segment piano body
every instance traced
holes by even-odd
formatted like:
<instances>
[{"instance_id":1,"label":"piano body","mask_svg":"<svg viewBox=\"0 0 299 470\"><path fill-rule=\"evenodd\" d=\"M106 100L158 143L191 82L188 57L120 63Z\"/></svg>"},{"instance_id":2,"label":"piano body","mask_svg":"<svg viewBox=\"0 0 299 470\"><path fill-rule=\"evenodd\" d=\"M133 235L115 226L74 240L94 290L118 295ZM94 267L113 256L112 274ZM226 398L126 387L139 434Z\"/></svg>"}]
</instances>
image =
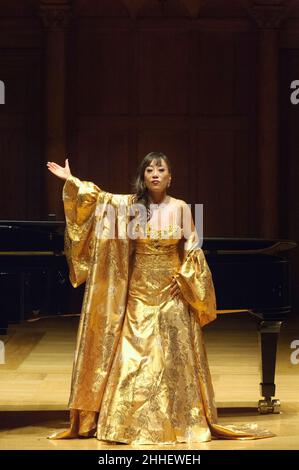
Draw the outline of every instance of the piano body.
<instances>
[{"instance_id":1,"label":"piano body","mask_svg":"<svg viewBox=\"0 0 299 470\"><path fill-rule=\"evenodd\" d=\"M270 240L250 238L205 238L203 248L213 276L217 300L217 309L219 313L234 312L250 312L257 320L261 351L261 374L260 393L263 399L259 401L258 410L262 413L279 412L280 405L279 400L275 399L275 371L277 344L281 325L291 310L290 263L287 257L281 255L286 251L296 247L296 242L284 240ZM12 221L2 220L0 226L0 333L5 333L9 324L22 321L33 314L54 314L79 313L83 297L84 285L74 290L69 281L67 263L63 252L65 221ZM71 305L74 291L77 291L77 300Z\"/></svg>"},{"instance_id":2,"label":"piano body","mask_svg":"<svg viewBox=\"0 0 299 470\"><path fill-rule=\"evenodd\" d=\"M254 238L211 238L204 241L203 248L212 273L216 293L218 313L237 312L249 312L257 319L261 358L261 372L260 395L265 398L259 400L258 407L259 412L263 414L270 413L279 413L281 403L275 398L275 372L277 345L281 325L291 311L291 268L289 259L281 254L297 246L296 242L285 240L270 240Z\"/></svg>"},{"instance_id":3,"label":"piano body","mask_svg":"<svg viewBox=\"0 0 299 470\"><path fill-rule=\"evenodd\" d=\"M64 237L65 221L13 221L1 220L0 226L0 334L5 334L9 324L18 323L27 319L47 315L73 313L68 308L72 308L71 299L75 297L79 297L76 310L80 313L80 293L82 297L84 288L73 289L69 280L68 267L64 253Z\"/></svg>"}]
</instances>

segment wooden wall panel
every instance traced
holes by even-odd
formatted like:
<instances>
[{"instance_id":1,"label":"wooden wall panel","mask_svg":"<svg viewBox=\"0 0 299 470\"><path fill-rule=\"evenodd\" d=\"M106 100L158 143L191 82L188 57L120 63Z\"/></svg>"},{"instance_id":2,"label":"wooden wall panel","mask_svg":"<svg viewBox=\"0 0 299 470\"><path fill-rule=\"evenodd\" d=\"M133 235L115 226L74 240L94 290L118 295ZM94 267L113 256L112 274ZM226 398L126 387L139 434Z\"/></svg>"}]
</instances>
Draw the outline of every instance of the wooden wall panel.
<instances>
[{"instance_id":1,"label":"wooden wall panel","mask_svg":"<svg viewBox=\"0 0 299 470\"><path fill-rule=\"evenodd\" d=\"M281 111L280 122L281 133L280 146L280 186L279 201L280 223L280 237L294 239L299 245L299 193L298 189L299 175L299 144L298 140L299 118L299 104L295 105L290 102L290 94L293 90L290 89L290 85L293 80L299 80L299 42L298 47L293 49L286 49L282 51L281 56L280 92L281 98L280 107ZM293 279L293 294L296 304L299 305L299 292L298 288L299 280L299 247L290 254L293 261L292 267Z\"/></svg>"},{"instance_id":2,"label":"wooden wall panel","mask_svg":"<svg viewBox=\"0 0 299 470\"><path fill-rule=\"evenodd\" d=\"M234 34L228 33L201 32L199 36L200 46L199 92L199 100L197 108L200 114L232 114L234 110L235 69L234 52Z\"/></svg>"},{"instance_id":3,"label":"wooden wall panel","mask_svg":"<svg viewBox=\"0 0 299 470\"><path fill-rule=\"evenodd\" d=\"M77 69L77 87L74 98L77 103L77 109L79 114L128 114L129 110L129 88L130 68L128 67L130 54L129 32L113 31L107 32L79 30L76 41L78 46L76 51Z\"/></svg>"},{"instance_id":4,"label":"wooden wall panel","mask_svg":"<svg viewBox=\"0 0 299 470\"><path fill-rule=\"evenodd\" d=\"M138 11L138 17L145 17L154 18L166 16L167 17L181 17L188 16L188 11L184 3L179 0L173 0L170 2L158 2L155 0L143 0L142 5Z\"/></svg>"},{"instance_id":5,"label":"wooden wall panel","mask_svg":"<svg viewBox=\"0 0 299 470\"><path fill-rule=\"evenodd\" d=\"M108 123L104 120L89 116L80 118L80 132L78 133L77 150L73 159L74 163L72 171L79 177L88 180L92 180L100 187L109 192L118 193L131 193L130 182L133 176L130 172L130 155L132 152L131 145L130 132L125 122L115 122L113 119Z\"/></svg>"},{"instance_id":6,"label":"wooden wall panel","mask_svg":"<svg viewBox=\"0 0 299 470\"><path fill-rule=\"evenodd\" d=\"M1 78L5 84L5 105L0 105L0 179L1 187L0 210L0 218L5 219L27 219L41 218L41 180L42 170L41 166L42 144L41 117L41 67L39 50L33 50L21 51L17 48L9 50L0 47L0 62Z\"/></svg>"},{"instance_id":7,"label":"wooden wall panel","mask_svg":"<svg viewBox=\"0 0 299 470\"><path fill-rule=\"evenodd\" d=\"M230 5L235 18L231 20L223 6L212 14L211 5L203 7L201 20L191 23L182 2L172 3L172 14L159 15L160 7L157 2L145 1L135 20L129 18L128 2L117 1L81 1L76 3L75 16L69 36L67 73L69 158L78 177L92 179L106 190L119 193L129 193L138 161L147 153L154 150L164 151L172 161L174 174L172 193L190 203L205 202L206 234L220 236L228 235L249 236L255 234L256 180L257 61L257 33L241 10ZM35 78L25 80L26 93L20 94L17 90L10 104L15 113L31 113L27 110L41 105L41 99L32 91L41 87L37 71ZM32 155L40 155L41 128L34 125L21 130ZM39 33L35 23L31 23L30 39L22 53L25 64ZM28 136L34 134L33 129L37 129L35 151L33 139ZM64 163L65 156L61 154L59 163ZM61 200L61 193L57 190L57 201ZM61 202L59 217L64 215ZM33 199L28 201L37 209Z\"/></svg>"},{"instance_id":8,"label":"wooden wall panel","mask_svg":"<svg viewBox=\"0 0 299 470\"><path fill-rule=\"evenodd\" d=\"M135 36L139 44L139 110L141 115L152 114L160 115L175 114L184 114L188 113L188 94L190 91L188 78L191 72L189 64L188 33L179 31L152 31L142 31Z\"/></svg>"},{"instance_id":9,"label":"wooden wall panel","mask_svg":"<svg viewBox=\"0 0 299 470\"><path fill-rule=\"evenodd\" d=\"M111 18L120 17L125 17L129 16L129 13L124 2L120 0L78 0L74 2L74 8L76 16L97 17L113 17Z\"/></svg>"},{"instance_id":10,"label":"wooden wall panel","mask_svg":"<svg viewBox=\"0 0 299 470\"><path fill-rule=\"evenodd\" d=\"M234 34L234 71L233 84L234 82L233 94L234 112L239 115L248 115L252 119L250 124L254 124L256 119L257 107L258 73L258 36L254 30L247 32L238 32L238 34ZM252 128L252 135L255 135L256 129Z\"/></svg>"},{"instance_id":11,"label":"wooden wall panel","mask_svg":"<svg viewBox=\"0 0 299 470\"><path fill-rule=\"evenodd\" d=\"M230 0L207 0L200 6L191 0L176 0L163 5L155 0L77 0L71 3L74 7L72 21L66 26L52 24L68 42L66 71L67 107L67 146L73 173L84 179L92 180L107 191L129 194L137 165L144 155L155 150L166 152L173 165L173 183L170 193L191 203L204 203L204 235L209 236L259 236L262 226L258 213L261 163L257 148L259 115L258 98L264 89L259 82L260 73L258 60L260 43L258 24L244 7L247 2ZM6 88L7 105L0 107L0 181L1 185L0 218L46 218L56 199L57 216L62 219L61 181L55 180L53 187L54 198L46 208L42 203L48 176L44 160L46 153L43 144L46 116L43 116L46 78L42 69L47 56L47 31L38 17L38 0L2 0L0 12L0 79L10 84ZM288 17L279 27L280 67L280 92L281 102L279 174L279 207L272 208L279 213L279 237L299 239L297 182L298 178L298 109L289 107L288 88L291 78L298 80L299 23L299 6L295 1ZM63 165L66 155L57 155L57 162Z\"/></svg>"},{"instance_id":12,"label":"wooden wall panel","mask_svg":"<svg viewBox=\"0 0 299 470\"><path fill-rule=\"evenodd\" d=\"M203 203L204 217L204 236L226 236L234 232L235 226L234 209L235 205L234 198L234 182L235 178L234 169L234 136L232 131L224 131L202 130L199 133L197 143L197 157L195 170L198 182L196 186L196 202ZM221 150L219 146L219 140L221 140Z\"/></svg>"},{"instance_id":13,"label":"wooden wall panel","mask_svg":"<svg viewBox=\"0 0 299 470\"><path fill-rule=\"evenodd\" d=\"M138 130L138 154L140 159L145 155L151 151L162 151L169 157L172 167L172 181L169 193L174 197L185 200L190 202L191 195L190 178L192 169L190 133L189 129L181 124L178 129L174 124L165 126L157 120L155 124L142 122Z\"/></svg>"},{"instance_id":14,"label":"wooden wall panel","mask_svg":"<svg viewBox=\"0 0 299 470\"><path fill-rule=\"evenodd\" d=\"M203 17L212 19L221 18L228 18L232 19L241 18L246 16L246 10L244 9L244 5L246 1L239 2L235 0L207 0L203 2L202 1L201 14Z\"/></svg>"},{"instance_id":15,"label":"wooden wall panel","mask_svg":"<svg viewBox=\"0 0 299 470\"><path fill-rule=\"evenodd\" d=\"M249 222L248 214L253 213L254 195L245 190L236 203L232 201L238 191L252 177L250 161L254 161L255 145L248 133L254 128L256 88L249 86L252 77L251 66L255 66L256 53L255 43L251 46L251 32L212 32L190 31L182 26L178 30L168 29L162 30L154 23L143 28L141 23L134 28L120 33L102 31L93 24L92 32L86 30L86 23L79 21L74 65L72 77L79 86L73 88L74 93L80 92L80 97L74 96L69 101L77 101L78 105L73 117L73 136L78 132L74 153L79 157L83 154L90 155L86 162L78 163L78 167L100 177L98 184L105 186L107 190L126 193L131 191L130 181L122 177L119 185L104 161L101 173L98 169L98 159L119 160L123 175L134 175L137 163L146 153L155 150L164 151L173 162L174 180L172 188L173 194L191 203L202 202L202 197L210 201L212 211L205 221L209 235L235 234L248 236L254 232L254 227ZM231 195L228 199L223 223L219 224L224 212L222 206L225 202L209 182L211 177L216 178L218 164L230 177L225 184L225 192ZM201 192L201 174L207 172L205 192ZM122 157L113 156L113 149L119 149ZM133 105L130 98L134 96ZM198 159L201 170L199 174Z\"/></svg>"}]
</instances>

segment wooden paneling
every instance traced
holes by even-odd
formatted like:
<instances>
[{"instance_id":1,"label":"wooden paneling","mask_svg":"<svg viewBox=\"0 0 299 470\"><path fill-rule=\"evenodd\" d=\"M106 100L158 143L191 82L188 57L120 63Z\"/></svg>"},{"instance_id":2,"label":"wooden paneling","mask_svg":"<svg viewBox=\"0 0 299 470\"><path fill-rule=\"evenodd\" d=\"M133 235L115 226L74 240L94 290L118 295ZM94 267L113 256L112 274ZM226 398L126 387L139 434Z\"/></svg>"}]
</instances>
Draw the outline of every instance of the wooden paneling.
<instances>
[{"instance_id":1,"label":"wooden paneling","mask_svg":"<svg viewBox=\"0 0 299 470\"><path fill-rule=\"evenodd\" d=\"M215 131L211 130L201 130L198 136L197 143L197 158L195 170L197 176L198 182L196 186L196 201L203 204L204 216L204 236L210 236L215 233L216 236L228 236L229 233L234 232L235 227L234 208L234 183L235 179L234 168L234 136L232 131ZM219 141L221 141L221 149L219 146Z\"/></svg>"},{"instance_id":2,"label":"wooden paneling","mask_svg":"<svg viewBox=\"0 0 299 470\"><path fill-rule=\"evenodd\" d=\"M171 114L184 114L188 113L188 94L190 90L188 87L188 78L191 72L189 64L188 33L183 31L157 31L141 31L135 36L139 44L139 111L141 115L152 114L164 115Z\"/></svg>"},{"instance_id":3,"label":"wooden paneling","mask_svg":"<svg viewBox=\"0 0 299 470\"><path fill-rule=\"evenodd\" d=\"M77 42L78 46L76 52L77 68L77 87L74 98L77 103L77 109L79 114L117 114L121 115L129 113L129 80L130 76L129 59L130 55L129 32L115 31L106 32L96 31L88 32L79 30Z\"/></svg>"},{"instance_id":4,"label":"wooden paneling","mask_svg":"<svg viewBox=\"0 0 299 470\"><path fill-rule=\"evenodd\" d=\"M77 151L75 155L75 159L74 167L72 171L85 180L92 180L102 188L107 191L115 193L131 193L129 184L131 176L129 172L130 153L130 134L126 126L119 124L105 126L91 117L87 117L80 120L81 127L78 136Z\"/></svg>"},{"instance_id":5,"label":"wooden paneling","mask_svg":"<svg viewBox=\"0 0 299 470\"><path fill-rule=\"evenodd\" d=\"M110 18L117 17L124 17L129 16L129 12L124 1L118 0L78 0L74 2L74 7L76 16L99 17L106 17Z\"/></svg>"},{"instance_id":6,"label":"wooden paneling","mask_svg":"<svg viewBox=\"0 0 299 470\"><path fill-rule=\"evenodd\" d=\"M192 203L204 203L205 234L212 236L254 236L259 234L257 183L259 179L257 150L258 94L258 31L241 2L219 0L215 1L179 0L165 3L164 10L157 0L79 0L74 3L74 18L65 34L68 40L67 57L67 144L73 172L84 179L91 179L108 191L119 193L131 193L131 185L138 162L147 153L154 150L166 152L174 167L171 194ZM7 82L7 104L0 108L1 179L4 196L0 201L2 217L45 217L52 207L43 208L40 202L43 197L43 180L48 177L44 169L42 141L43 135L41 114L45 79L42 74L42 66L45 55L45 33L37 15L38 1L5 1L0 16L1 79ZM281 175L288 188L281 183L282 196L280 210L281 233L286 237L298 237L298 228L294 224L297 167L295 161L297 120L292 117L290 128L284 128L283 138L290 150L281 152ZM294 56L299 48L299 11L293 8L291 17L282 24L281 47L295 47ZM60 182L56 182L57 217L63 217ZM283 122L288 122L295 111L290 109ZM58 163L63 164L65 155L61 155ZM293 65L292 74L296 75L297 65ZM16 181L18 198L15 192Z\"/></svg>"},{"instance_id":7,"label":"wooden paneling","mask_svg":"<svg viewBox=\"0 0 299 470\"><path fill-rule=\"evenodd\" d=\"M299 242L299 195L298 191L299 173L299 145L298 140L299 118L299 105L292 104L290 100L290 95L293 90L290 89L290 85L293 80L299 80L299 44L297 49L286 49L281 52L281 73L280 77L281 91L281 100L280 107L281 111L280 120L281 135L280 144L279 193L280 236L284 238L290 238ZM299 293L298 289L299 277L299 252L298 248L292 254L293 264L292 268L293 274L293 294L296 305L299 305Z\"/></svg>"},{"instance_id":8,"label":"wooden paneling","mask_svg":"<svg viewBox=\"0 0 299 470\"><path fill-rule=\"evenodd\" d=\"M190 130L181 124L177 129L175 125L170 126L169 123L167 126L159 125L159 119L156 122L148 125L144 121L140 126L138 130L138 152L140 160L146 154L151 151L162 151L169 157L172 167L172 181L169 193L173 196L190 202L191 192L190 183L190 175L192 170Z\"/></svg>"},{"instance_id":9,"label":"wooden paneling","mask_svg":"<svg viewBox=\"0 0 299 470\"><path fill-rule=\"evenodd\" d=\"M138 12L138 16L143 17L154 17L154 18L163 16L170 17L177 17L177 16L181 17L188 16L188 12L187 8L184 3L179 0L173 0L170 2L158 2L154 0L145 0L140 8Z\"/></svg>"},{"instance_id":10,"label":"wooden paneling","mask_svg":"<svg viewBox=\"0 0 299 470\"><path fill-rule=\"evenodd\" d=\"M39 50L31 50L21 51L17 48L9 50L0 47L0 64L1 78L5 84L5 105L0 105L0 179L1 183L0 218L5 219L38 219L41 214L40 198L41 194L41 156L42 152L41 141L42 137L41 130L41 67Z\"/></svg>"},{"instance_id":11,"label":"wooden paneling","mask_svg":"<svg viewBox=\"0 0 299 470\"><path fill-rule=\"evenodd\" d=\"M205 206L205 222L206 234L218 236L231 235L254 235L254 227L250 222L250 214L254 214L254 192L248 192L249 182L254 176L251 164L255 159L255 139L249 135L254 129L256 90L253 71L256 67L256 46L255 35L249 31L210 31L201 31L199 27L191 28L184 22L173 27L161 28L155 20L144 23L137 20L131 26L125 21L121 30L117 30L114 22L111 31L107 22L103 31L101 20L93 19L92 28L87 28L86 17L81 17L76 24L76 32L70 46L73 61L70 65L72 82L69 101L72 105L71 128L73 160L78 176L95 179L97 184L109 191L120 193L132 192L130 184L135 173L137 162L150 151L157 150L165 152L172 162L173 172L172 194L192 204L204 202ZM242 196L236 197L241 188ZM251 187L257 182L253 179Z\"/></svg>"},{"instance_id":12,"label":"wooden paneling","mask_svg":"<svg viewBox=\"0 0 299 470\"><path fill-rule=\"evenodd\" d=\"M73 18L66 29L60 31L67 43L66 57L67 141L68 155L57 155L57 162L61 164L69 156L72 172L80 178L93 181L105 190L116 193L131 193L137 164L146 153L156 150L166 153L172 163L173 179L169 193L191 204L204 203L204 236L257 236L261 235L261 195L268 193L262 191L261 164L257 143L263 138L263 132L259 131L260 113L258 97L265 96L268 83L259 83L260 72L258 58L261 39L257 25L244 6L247 2L231 0L174 0L163 4L155 0L76 0L73 4ZM51 197L47 198L47 178L53 178L46 170L44 138L47 118L44 105L51 97L46 98L47 34L38 16L39 0L2 0L0 11L0 79L6 84L6 104L0 106L0 219L45 219L48 212L56 212L58 218L64 217L61 196L62 181L53 179ZM289 101L290 81L299 78L299 4L294 1L287 17L280 25L277 45L280 49L280 119L279 134L280 148L278 173L279 205L270 209L278 213L279 225L276 236L299 240L298 147L299 106L292 106ZM299 256L295 252L293 268L293 286L296 306L298 303ZM269 166L268 179L275 173L275 165ZM57 0L57 6L63 4L65 0ZM56 104L57 110L63 105L61 101Z\"/></svg>"},{"instance_id":13,"label":"wooden paneling","mask_svg":"<svg viewBox=\"0 0 299 470\"><path fill-rule=\"evenodd\" d=\"M234 110L234 104L233 100L234 96L235 75L234 48L234 37L233 33L227 33L201 32L199 36L200 46L199 85L199 100L197 108L199 113L204 114L216 115L223 114L232 114Z\"/></svg>"}]
</instances>

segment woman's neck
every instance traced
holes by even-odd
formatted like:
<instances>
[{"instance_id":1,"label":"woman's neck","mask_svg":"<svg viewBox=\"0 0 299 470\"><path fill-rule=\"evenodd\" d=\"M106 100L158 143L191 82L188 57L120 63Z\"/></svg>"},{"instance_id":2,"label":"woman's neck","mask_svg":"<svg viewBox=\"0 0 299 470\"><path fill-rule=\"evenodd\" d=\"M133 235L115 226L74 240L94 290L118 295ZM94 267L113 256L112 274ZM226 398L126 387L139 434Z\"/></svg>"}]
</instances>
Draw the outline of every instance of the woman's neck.
<instances>
[{"instance_id":1,"label":"woman's neck","mask_svg":"<svg viewBox=\"0 0 299 470\"><path fill-rule=\"evenodd\" d=\"M161 204L161 203L166 201L167 197L166 190L165 192L157 194L149 193L149 199L150 203L157 204Z\"/></svg>"}]
</instances>

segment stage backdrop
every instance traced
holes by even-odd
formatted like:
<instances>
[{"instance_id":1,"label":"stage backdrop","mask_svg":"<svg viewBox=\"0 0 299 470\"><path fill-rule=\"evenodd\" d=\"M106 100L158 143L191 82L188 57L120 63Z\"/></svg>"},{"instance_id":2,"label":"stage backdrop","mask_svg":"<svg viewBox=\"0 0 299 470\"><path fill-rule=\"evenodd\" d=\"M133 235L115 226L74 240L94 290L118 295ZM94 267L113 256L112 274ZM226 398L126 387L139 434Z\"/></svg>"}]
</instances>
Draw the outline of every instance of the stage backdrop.
<instances>
[{"instance_id":1,"label":"stage backdrop","mask_svg":"<svg viewBox=\"0 0 299 470\"><path fill-rule=\"evenodd\" d=\"M58 219L64 218L61 196L62 183L47 171L46 162L50 160L63 164L68 155L73 175L86 180L91 180L107 191L118 193L130 193L137 164L146 153L157 150L167 154L173 164L173 182L170 194L188 202L204 204L204 236L273 237L299 239L298 204L298 141L299 107L290 103L290 82L299 78L299 4L286 0L84 0L68 1L2 0L0 11L0 79L5 83L5 104L0 106L0 180L1 184L0 219L46 219L49 213L55 213ZM298 306L299 258L298 249L294 256L294 294Z\"/></svg>"}]
</instances>

